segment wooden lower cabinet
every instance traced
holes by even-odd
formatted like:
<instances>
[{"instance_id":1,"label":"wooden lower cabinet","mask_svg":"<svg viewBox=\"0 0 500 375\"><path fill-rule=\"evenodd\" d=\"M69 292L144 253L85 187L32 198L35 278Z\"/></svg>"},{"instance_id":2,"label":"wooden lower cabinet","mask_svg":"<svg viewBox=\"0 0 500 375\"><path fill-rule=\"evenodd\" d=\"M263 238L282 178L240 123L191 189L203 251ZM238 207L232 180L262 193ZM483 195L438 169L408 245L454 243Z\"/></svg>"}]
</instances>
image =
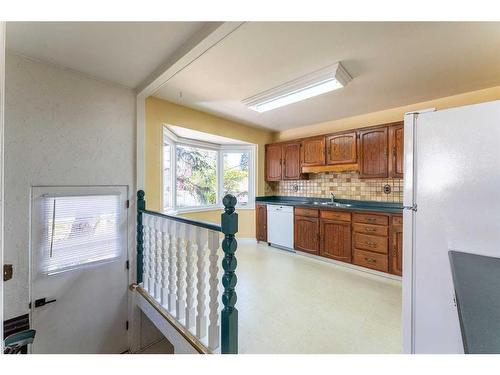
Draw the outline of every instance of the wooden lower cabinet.
<instances>
[{"instance_id":1,"label":"wooden lower cabinet","mask_svg":"<svg viewBox=\"0 0 500 375\"><path fill-rule=\"evenodd\" d=\"M303 251L317 255L319 252L319 217L294 216L294 249Z\"/></svg>"},{"instance_id":2,"label":"wooden lower cabinet","mask_svg":"<svg viewBox=\"0 0 500 375\"><path fill-rule=\"evenodd\" d=\"M384 272L388 272L388 258L386 254L382 254L369 251L366 251L358 249L353 249L353 263L359 266L365 267L373 269Z\"/></svg>"},{"instance_id":3,"label":"wooden lower cabinet","mask_svg":"<svg viewBox=\"0 0 500 375\"><path fill-rule=\"evenodd\" d=\"M294 225L294 249L363 267L402 276L403 234L402 215L396 214L386 214L375 212L352 212L329 210L322 210L306 208L295 208Z\"/></svg>"},{"instance_id":4,"label":"wooden lower cabinet","mask_svg":"<svg viewBox=\"0 0 500 375\"><path fill-rule=\"evenodd\" d=\"M341 222L324 219L320 219L320 255L326 257L337 260L347 262L351 262L351 222Z\"/></svg>"},{"instance_id":5,"label":"wooden lower cabinet","mask_svg":"<svg viewBox=\"0 0 500 375\"><path fill-rule=\"evenodd\" d=\"M255 217L256 215L256 237L257 241L262 241L267 242L267 206L264 204L256 204Z\"/></svg>"},{"instance_id":6,"label":"wooden lower cabinet","mask_svg":"<svg viewBox=\"0 0 500 375\"><path fill-rule=\"evenodd\" d=\"M391 240L389 269L390 273L397 275L402 276L403 260L403 236L402 215L395 215L392 217Z\"/></svg>"},{"instance_id":7,"label":"wooden lower cabinet","mask_svg":"<svg viewBox=\"0 0 500 375\"><path fill-rule=\"evenodd\" d=\"M361 233L357 233L355 232L353 236L353 243L354 247L359 249L376 252L384 254L388 254L388 239L387 235L383 236L369 235Z\"/></svg>"},{"instance_id":8,"label":"wooden lower cabinet","mask_svg":"<svg viewBox=\"0 0 500 375\"><path fill-rule=\"evenodd\" d=\"M390 215L378 213L366 212L358 212L353 214L353 246L352 250L353 254L353 263L359 266L373 269L384 272L388 272L389 268L388 264L389 258L388 249L389 251L389 233Z\"/></svg>"}]
</instances>

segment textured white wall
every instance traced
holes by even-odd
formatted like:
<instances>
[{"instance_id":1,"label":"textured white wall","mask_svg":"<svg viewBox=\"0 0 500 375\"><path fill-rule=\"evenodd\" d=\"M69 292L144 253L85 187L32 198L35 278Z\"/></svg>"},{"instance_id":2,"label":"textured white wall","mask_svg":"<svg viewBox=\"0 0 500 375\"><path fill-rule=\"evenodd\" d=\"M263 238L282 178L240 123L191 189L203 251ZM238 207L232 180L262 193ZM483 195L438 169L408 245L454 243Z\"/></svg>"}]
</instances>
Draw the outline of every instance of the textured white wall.
<instances>
[{"instance_id":1,"label":"textured white wall","mask_svg":"<svg viewBox=\"0 0 500 375\"><path fill-rule=\"evenodd\" d=\"M8 54L6 60L5 158L5 262L14 264L14 278L4 284L4 320L28 312L29 295L28 274L29 270L30 188L37 185L129 185L129 195L135 193L135 152L136 142L135 119L135 95L132 90L94 79L73 72ZM129 244L134 240L134 223L135 211L132 207L129 213L130 232Z\"/></svg>"},{"instance_id":2,"label":"textured white wall","mask_svg":"<svg viewBox=\"0 0 500 375\"><path fill-rule=\"evenodd\" d=\"M3 244L4 246L3 231L3 167L2 169L4 156L3 152L4 122L4 92L5 70L5 22L0 22L0 264L4 265L3 256ZM3 313L3 276L0 280L0 337L3 339L3 321L4 320ZM3 354L3 340L0 340L0 349Z\"/></svg>"}]
</instances>

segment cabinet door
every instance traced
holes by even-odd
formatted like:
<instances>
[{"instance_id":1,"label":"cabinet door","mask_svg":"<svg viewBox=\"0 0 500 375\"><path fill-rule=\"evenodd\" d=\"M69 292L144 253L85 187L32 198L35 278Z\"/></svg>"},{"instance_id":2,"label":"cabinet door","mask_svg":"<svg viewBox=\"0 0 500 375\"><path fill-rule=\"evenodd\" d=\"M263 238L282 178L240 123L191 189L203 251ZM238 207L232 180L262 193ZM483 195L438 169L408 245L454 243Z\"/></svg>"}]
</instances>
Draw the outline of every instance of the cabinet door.
<instances>
[{"instance_id":1,"label":"cabinet door","mask_svg":"<svg viewBox=\"0 0 500 375\"><path fill-rule=\"evenodd\" d=\"M282 146L283 163L282 174L282 180L296 180L300 178L301 171L300 168L300 142L293 142L291 143L287 143Z\"/></svg>"},{"instance_id":2,"label":"cabinet door","mask_svg":"<svg viewBox=\"0 0 500 375\"><path fill-rule=\"evenodd\" d=\"M388 178L388 162L387 158L388 154L388 131L387 127L380 127L358 131L360 144L360 161L359 159L360 175L361 178Z\"/></svg>"},{"instance_id":3,"label":"cabinet door","mask_svg":"<svg viewBox=\"0 0 500 375\"><path fill-rule=\"evenodd\" d=\"M350 223L332 221L330 220L321 219L320 224L320 255L326 257L345 262L351 262L351 228Z\"/></svg>"},{"instance_id":4,"label":"cabinet door","mask_svg":"<svg viewBox=\"0 0 500 375\"><path fill-rule=\"evenodd\" d=\"M266 181L280 181L282 176L282 144L267 144L265 151L266 173Z\"/></svg>"},{"instance_id":5,"label":"cabinet door","mask_svg":"<svg viewBox=\"0 0 500 375\"><path fill-rule=\"evenodd\" d=\"M264 204L256 204L256 213L255 211L256 219L256 237L257 241L262 241L267 242L267 206Z\"/></svg>"},{"instance_id":6,"label":"cabinet door","mask_svg":"<svg viewBox=\"0 0 500 375\"><path fill-rule=\"evenodd\" d=\"M399 124L391 126L389 129L389 149L391 154L389 161L389 171L390 177L399 178L403 178L403 172L404 150L404 127L403 123L399 123Z\"/></svg>"},{"instance_id":7,"label":"cabinet door","mask_svg":"<svg viewBox=\"0 0 500 375\"><path fill-rule=\"evenodd\" d=\"M356 132L349 132L351 133L334 134L326 137L326 148L327 150L326 163L330 165L340 164L355 163L357 162L357 151Z\"/></svg>"},{"instance_id":8,"label":"cabinet door","mask_svg":"<svg viewBox=\"0 0 500 375\"><path fill-rule=\"evenodd\" d=\"M391 246L390 263L390 273L397 275L402 276L403 252L403 228L401 224L397 224L392 226ZM402 222L402 216L394 217L398 222Z\"/></svg>"},{"instance_id":9,"label":"cabinet door","mask_svg":"<svg viewBox=\"0 0 500 375\"><path fill-rule=\"evenodd\" d=\"M295 216L294 221L294 245L295 249L300 250L314 254L318 254L319 246L319 219L309 217Z\"/></svg>"},{"instance_id":10,"label":"cabinet door","mask_svg":"<svg viewBox=\"0 0 500 375\"><path fill-rule=\"evenodd\" d=\"M301 154L301 166L318 166L325 165L325 137L323 136L306 139L302 141Z\"/></svg>"}]
</instances>

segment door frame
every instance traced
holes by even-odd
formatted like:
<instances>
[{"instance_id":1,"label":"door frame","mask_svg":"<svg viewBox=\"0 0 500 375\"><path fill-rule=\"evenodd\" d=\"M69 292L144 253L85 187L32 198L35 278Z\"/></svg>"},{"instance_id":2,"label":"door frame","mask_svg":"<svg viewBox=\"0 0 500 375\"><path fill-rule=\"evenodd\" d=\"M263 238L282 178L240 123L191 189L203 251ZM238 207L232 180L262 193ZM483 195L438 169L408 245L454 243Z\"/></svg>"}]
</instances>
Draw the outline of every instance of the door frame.
<instances>
[{"instance_id":1,"label":"door frame","mask_svg":"<svg viewBox=\"0 0 500 375\"><path fill-rule=\"evenodd\" d=\"M115 188L124 189L124 200L128 202L130 201L130 187L126 185L53 185L49 186L39 185L35 185L30 187L29 224L29 242L28 285L28 296L30 305L33 301L33 284L34 280L33 275L34 268L33 263L33 237L32 233L34 194L34 188L57 188L80 189L90 188L95 189ZM135 250L130 244L130 206L128 203L125 212L125 222L124 226L126 231L123 243L126 245L124 250L129 266L128 272L126 274L127 276L126 287L128 291L131 278L131 271L132 267L131 260L135 255ZM33 327L33 315L34 309L30 308L28 312L29 318L29 323L30 327ZM130 351L130 330L127 335L127 346ZM130 298L127 291L127 309L129 308ZM31 344L28 348L28 354L32 354Z\"/></svg>"}]
</instances>

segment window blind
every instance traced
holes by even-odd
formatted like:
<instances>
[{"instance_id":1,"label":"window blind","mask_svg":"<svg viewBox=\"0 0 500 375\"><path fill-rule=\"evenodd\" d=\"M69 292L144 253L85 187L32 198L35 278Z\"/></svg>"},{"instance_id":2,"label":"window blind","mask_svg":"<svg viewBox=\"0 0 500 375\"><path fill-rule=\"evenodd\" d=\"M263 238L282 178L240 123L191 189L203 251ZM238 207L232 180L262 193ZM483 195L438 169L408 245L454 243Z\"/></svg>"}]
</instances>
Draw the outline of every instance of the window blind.
<instances>
[{"instance_id":1,"label":"window blind","mask_svg":"<svg viewBox=\"0 0 500 375\"><path fill-rule=\"evenodd\" d=\"M121 242L120 218L120 195L84 195L82 196L66 196L52 197L46 196L42 198L42 214L41 253L39 268L39 273L47 275L71 270L84 265L107 262L121 256Z\"/></svg>"}]
</instances>

